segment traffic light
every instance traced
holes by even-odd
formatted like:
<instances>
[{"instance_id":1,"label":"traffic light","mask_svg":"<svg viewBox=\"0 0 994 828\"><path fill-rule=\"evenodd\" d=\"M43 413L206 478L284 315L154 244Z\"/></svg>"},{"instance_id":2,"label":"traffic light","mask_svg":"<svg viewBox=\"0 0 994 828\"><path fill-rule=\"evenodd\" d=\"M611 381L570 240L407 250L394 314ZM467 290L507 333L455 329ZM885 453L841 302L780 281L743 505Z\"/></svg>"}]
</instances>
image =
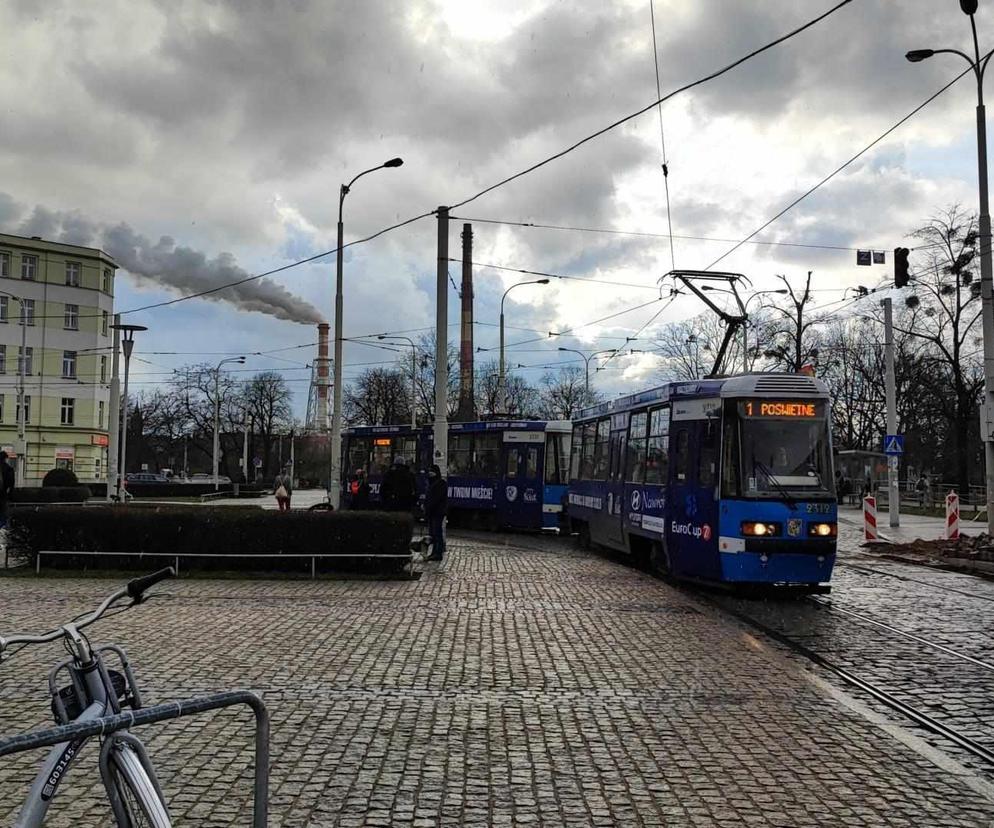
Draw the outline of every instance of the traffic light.
<instances>
[{"instance_id":1,"label":"traffic light","mask_svg":"<svg viewBox=\"0 0 994 828\"><path fill-rule=\"evenodd\" d=\"M894 279L896 288L902 288L908 285L910 279L908 258L910 252L908 248L899 247L894 250Z\"/></svg>"}]
</instances>

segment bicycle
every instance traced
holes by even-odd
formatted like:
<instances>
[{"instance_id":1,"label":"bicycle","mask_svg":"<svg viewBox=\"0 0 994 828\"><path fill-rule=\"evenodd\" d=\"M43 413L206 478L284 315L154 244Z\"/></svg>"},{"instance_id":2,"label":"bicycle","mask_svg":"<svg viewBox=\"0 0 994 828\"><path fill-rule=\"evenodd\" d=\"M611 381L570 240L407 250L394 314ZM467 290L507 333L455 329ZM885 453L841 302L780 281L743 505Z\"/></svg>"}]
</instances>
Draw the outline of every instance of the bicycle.
<instances>
[{"instance_id":1,"label":"bicycle","mask_svg":"<svg viewBox=\"0 0 994 828\"><path fill-rule=\"evenodd\" d=\"M106 598L97 609L42 635L18 634L0 636L0 665L26 646L62 640L71 656L57 664L49 673L48 679L52 710L56 723L87 722L121 712L122 707L142 708L141 697L124 649L114 644L92 646L82 630L100 619L123 598L130 597L130 603L115 608L110 617L145 602L146 591L164 579L175 575L175 569L169 567L132 581ZM119 828L169 828L172 824L162 791L143 745L125 729L102 738L99 765L105 788ZM15 828L37 828L41 826L58 789L88 737L54 745L36 777L15 824ZM105 653L117 657L121 671L109 669L104 660ZM68 674L71 683L59 689L56 682L63 671Z\"/></svg>"}]
</instances>

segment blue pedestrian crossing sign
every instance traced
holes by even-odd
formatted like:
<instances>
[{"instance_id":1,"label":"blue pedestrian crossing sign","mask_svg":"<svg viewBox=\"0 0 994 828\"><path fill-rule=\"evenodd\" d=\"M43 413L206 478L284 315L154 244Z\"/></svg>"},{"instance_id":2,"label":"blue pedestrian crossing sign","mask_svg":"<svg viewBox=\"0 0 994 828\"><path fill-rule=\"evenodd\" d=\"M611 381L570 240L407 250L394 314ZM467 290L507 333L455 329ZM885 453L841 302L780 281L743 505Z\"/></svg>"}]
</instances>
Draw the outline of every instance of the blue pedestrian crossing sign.
<instances>
[{"instance_id":1,"label":"blue pedestrian crossing sign","mask_svg":"<svg viewBox=\"0 0 994 828\"><path fill-rule=\"evenodd\" d=\"M884 442L884 453L888 455L903 455L904 451L904 435L885 435Z\"/></svg>"}]
</instances>

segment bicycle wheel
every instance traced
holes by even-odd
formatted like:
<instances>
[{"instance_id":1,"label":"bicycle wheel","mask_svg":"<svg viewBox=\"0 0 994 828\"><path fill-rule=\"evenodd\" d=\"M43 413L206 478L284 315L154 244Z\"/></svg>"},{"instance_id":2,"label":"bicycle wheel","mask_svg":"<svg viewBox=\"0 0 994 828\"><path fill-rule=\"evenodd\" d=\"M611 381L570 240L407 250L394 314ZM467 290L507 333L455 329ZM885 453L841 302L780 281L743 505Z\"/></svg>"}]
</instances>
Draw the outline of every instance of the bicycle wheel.
<instances>
[{"instance_id":1,"label":"bicycle wheel","mask_svg":"<svg viewBox=\"0 0 994 828\"><path fill-rule=\"evenodd\" d=\"M113 751L110 760L110 769L113 780L129 822L119 828L171 828L172 823L165 805L160 798L154 785L135 751L126 744L118 744Z\"/></svg>"}]
</instances>

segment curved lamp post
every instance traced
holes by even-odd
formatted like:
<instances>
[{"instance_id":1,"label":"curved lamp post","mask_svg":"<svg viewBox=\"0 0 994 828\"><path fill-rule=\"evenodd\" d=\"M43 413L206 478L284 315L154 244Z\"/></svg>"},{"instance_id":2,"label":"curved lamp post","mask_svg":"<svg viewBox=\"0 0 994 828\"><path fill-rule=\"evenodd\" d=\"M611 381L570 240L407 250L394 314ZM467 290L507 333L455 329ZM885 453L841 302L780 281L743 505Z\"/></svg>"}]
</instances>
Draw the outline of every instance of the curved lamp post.
<instances>
[{"instance_id":1,"label":"curved lamp post","mask_svg":"<svg viewBox=\"0 0 994 828\"><path fill-rule=\"evenodd\" d=\"M550 279L544 278L543 279L524 281L510 286L503 294L500 305L499 330L499 354L498 399L503 409L501 413L506 414L508 406L505 369L505 348L504 301L511 290L524 285L535 284L545 285L549 284Z\"/></svg>"},{"instance_id":2,"label":"curved lamp post","mask_svg":"<svg viewBox=\"0 0 994 828\"><path fill-rule=\"evenodd\" d=\"M615 353L620 349L616 348L612 349L607 349L592 353L588 356L582 351L563 347L559 347L558 351L578 354L584 359L585 365L585 393L589 396L590 385L589 380L589 368L590 360L600 355L611 353Z\"/></svg>"},{"instance_id":3,"label":"curved lamp post","mask_svg":"<svg viewBox=\"0 0 994 828\"><path fill-rule=\"evenodd\" d=\"M980 216L979 221L979 240L981 268L981 288L985 394L981 413L982 435L985 447L985 466L988 533L994 533L994 437L991 431L991 422L994 418L993 396L994 392L994 290L992 286L991 229L988 182L986 120L983 93L983 80L991 55L981 58L974 14L979 6L977 0L960 0L961 9L970 19L974 50L974 57L955 49L922 49L909 51L906 55L908 61L916 64L937 54L955 54L967 61L977 80L976 132L977 130Z\"/></svg>"},{"instance_id":4,"label":"curved lamp post","mask_svg":"<svg viewBox=\"0 0 994 828\"><path fill-rule=\"evenodd\" d=\"M362 171L347 184L341 185L340 191L337 230L334 368L334 389L332 423L330 476L329 483L329 501L334 509L340 508L341 492L341 442L342 420L342 389L343 377L342 366L343 316L343 206L345 198L356 181L363 176L380 169L400 167L404 162L400 157L389 160L378 166Z\"/></svg>"}]
</instances>

